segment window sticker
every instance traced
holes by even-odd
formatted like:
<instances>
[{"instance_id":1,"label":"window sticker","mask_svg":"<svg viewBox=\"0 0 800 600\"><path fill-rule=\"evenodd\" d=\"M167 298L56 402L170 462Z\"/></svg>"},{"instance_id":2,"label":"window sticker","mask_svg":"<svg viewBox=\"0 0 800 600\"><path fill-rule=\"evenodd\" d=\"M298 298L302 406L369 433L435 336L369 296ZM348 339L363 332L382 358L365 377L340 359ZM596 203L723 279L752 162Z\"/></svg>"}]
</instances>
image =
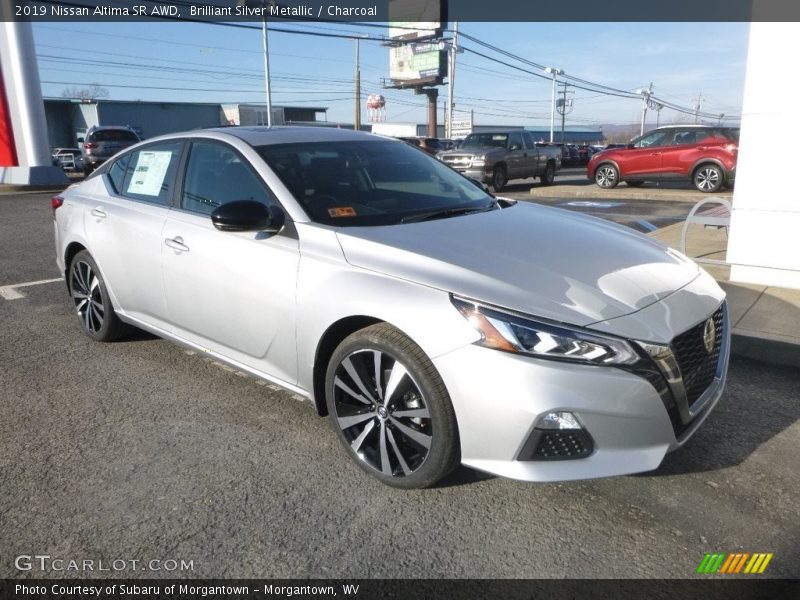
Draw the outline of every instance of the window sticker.
<instances>
[{"instance_id":1,"label":"window sticker","mask_svg":"<svg viewBox=\"0 0 800 600\"><path fill-rule=\"evenodd\" d=\"M329 216L333 218L340 217L351 217L356 216L356 212L354 208L350 207L337 207L328 209Z\"/></svg>"},{"instance_id":2,"label":"window sticker","mask_svg":"<svg viewBox=\"0 0 800 600\"><path fill-rule=\"evenodd\" d=\"M169 151L140 151L137 163L135 167L128 186L127 193L156 197L160 195L173 153Z\"/></svg>"}]
</instances>

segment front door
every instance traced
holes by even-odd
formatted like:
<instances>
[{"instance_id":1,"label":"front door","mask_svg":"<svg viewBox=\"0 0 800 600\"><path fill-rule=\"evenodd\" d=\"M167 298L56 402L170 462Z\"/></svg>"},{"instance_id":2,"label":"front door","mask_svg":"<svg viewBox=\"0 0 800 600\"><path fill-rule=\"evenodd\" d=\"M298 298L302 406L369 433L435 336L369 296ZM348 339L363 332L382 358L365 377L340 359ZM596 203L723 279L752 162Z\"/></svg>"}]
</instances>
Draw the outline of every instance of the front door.
<instances>
[{"instance_id":1,"label":"front door","mask_svg":"<svg viewBox=\"0 0 800 600\"><path fill-rule=\"evenodd\" d=\"M286 229L276 235L259 232L223 232L213 226L210 215L216 206L236 200L249 199L271 204L276 202L273 194L249 164L233 147L217 141L199 140L191 143L180 195L180 205L171 212L163 231L163 267L167 304L171 320L181 337L288 383L296 383L295 307L296 281L299 259L298 239Z\"/></svg>"}]
</instances>

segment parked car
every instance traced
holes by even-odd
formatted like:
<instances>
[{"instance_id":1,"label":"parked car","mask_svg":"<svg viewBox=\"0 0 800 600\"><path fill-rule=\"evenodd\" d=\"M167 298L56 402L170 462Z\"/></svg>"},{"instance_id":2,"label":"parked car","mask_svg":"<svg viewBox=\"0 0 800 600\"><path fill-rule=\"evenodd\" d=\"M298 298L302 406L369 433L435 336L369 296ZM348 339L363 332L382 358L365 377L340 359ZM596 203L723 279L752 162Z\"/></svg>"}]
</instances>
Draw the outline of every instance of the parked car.
<instances>
[{"instance_id":1,"label":"parked car","mask_svg":"<svg viewBox=\"0 0 800 600\"><path fill-rule=\"evenodd\" d=\"M716 192L726 185L732 185L735 179L738 150L738 130L733 128L693 125L681 125L658 128L634 139L624 148L616 148L604 151L592 157L587 167L587 176L602 188L613 188L622 180L630 186L642 185L645 181L668 180L689 180L700 192Z\"/></svg>"},{"instance_id":2,"label":"parked car","mask_svg":"<svg viewBox=\"0 0 800 600\"><path fill-rule=\"evenodd\" d=\"M419 148L429 154L435 155L444 149L437 138L433 138L420 136L418 137L400 137L399 139Z\"/></svg>"},{"instance_id":3,"label":"parked car","mask_svg":"<svg viewBox=\"0 0 800 600\"><path fill-rule=\"evenodd\" d=\"M77 325L93 340L110 343L137 326L308 398L320 416L327 414L344 450L359 467L386 484L404 488L432 486L460 463L495 474L527 481L571 480L655 470L667 452L681 447L711 412L723 392L728 362L729 330L724 291L691 260L632 230L602 220L536 204L495 198L439 161L395 140L349 130L305 127L246 127L171 134L129 148L53 199L57 266L65 277ZM111 370L123 349L105 356Z\"/></svg>"},{"instance_id":4,"label":"parked car","mask_svg":"<svg viewBox=\"0 0 800 600\"><path fill-rule=\"evenodd\" d=\"M438 159L466 176L491 185L496 192L502 191L509 180L533 177L539 177L543 185L551 185L561 166L560 154L557 149L537 144L529 132L521 130L473 133L469 134L460 145L458 149L442 152L437 155Z\"/></svg>"},{"instance_id":5,"label":"parked car","mask_svg":"<svg viewBox=\"0 0 800 600\"><path fill-rule=\"evenodd\" d=\"M134 130L126 126L101 126L90 128L85 135L82 147L82 153L84 174L88 175L110 157L122 150L141 141L139 137Z\"/></svg>"},{"instance_id":6,"label":"parked car","mask_svg":"<svg viewBox=\"0 0 800 600\"><path fill-rule=\"evenodd\" d=\"M577 147L579 159L579 165L587 165L591 157L596 151L590 146L586 145L582 145Z\"/></svg>"},{"instance_id":7,"label":"parked car","mask_svg":"<svg viewBox=\"0 0 800 600\"><path fill-rule=\"evenodd\" d=\"M53 165L61 167L65 171L78 171L83 169L82 150L79 148L54 148L51 155Z\"/></svg>"}]
</instances>

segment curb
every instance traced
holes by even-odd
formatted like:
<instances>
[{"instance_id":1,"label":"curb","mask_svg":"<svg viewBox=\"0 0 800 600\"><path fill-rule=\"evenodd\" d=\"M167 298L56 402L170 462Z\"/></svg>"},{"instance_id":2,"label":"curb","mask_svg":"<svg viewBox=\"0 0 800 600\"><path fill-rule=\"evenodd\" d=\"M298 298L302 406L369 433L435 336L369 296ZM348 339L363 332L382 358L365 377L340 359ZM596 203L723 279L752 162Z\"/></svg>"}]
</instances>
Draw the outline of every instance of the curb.
<instances>
[{"instance_id":1,"label":"curb","mask_svg":"<svg viewBox=\"0 0 800 600\"><path fill-rule=\"evenodd\" d=\"M649 188L633 190L624 188L619 189L615 194L607 191L600 191L576 189L565 189L565 185L558 191L558 184L544 188L539 186L532 187L529 192L532 197L542 196L550 198L554 197L594 199L605 201L638 200L670 200L691 203L695 203L701 200L710 198L732 200L732 194L726 193L712 195L695 192L686 192L679 190L656 188Z\"/></svg>"},{"instance_id":2,"label":"curb","mask_svg":"<svg viewBox=\"0 0 800 600\"><path fill-rule=\"evenodd\" d=\"M740 356L773 365L780 365L800 368L800 344L778 340L734 330L731 335L731 355Z\"/></svg>"}]
</instances>

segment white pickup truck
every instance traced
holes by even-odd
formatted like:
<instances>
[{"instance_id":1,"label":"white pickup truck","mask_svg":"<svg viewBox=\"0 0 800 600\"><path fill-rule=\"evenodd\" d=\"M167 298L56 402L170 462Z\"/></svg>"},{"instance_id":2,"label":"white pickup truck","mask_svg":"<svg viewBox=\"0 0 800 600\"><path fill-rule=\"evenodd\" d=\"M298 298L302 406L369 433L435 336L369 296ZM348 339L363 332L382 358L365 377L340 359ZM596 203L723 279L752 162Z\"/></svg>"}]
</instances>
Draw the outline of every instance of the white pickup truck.
<instances>
[{"instance_id":1,"label":"white pickup truck","mask_svg":"<svg viewBox=\"0 0 800 600\"><path fill-rule=\"evenodd\" d=\"M530 132L523 130L498 131L469 134L457 149L438 153L437 158L452 168L471 178L492 186L495 192L501 192L509 180L540 177L542 185L552 185L556 173L561 169L561 148L537 144Z\"/></svg>"}]
</instances>

